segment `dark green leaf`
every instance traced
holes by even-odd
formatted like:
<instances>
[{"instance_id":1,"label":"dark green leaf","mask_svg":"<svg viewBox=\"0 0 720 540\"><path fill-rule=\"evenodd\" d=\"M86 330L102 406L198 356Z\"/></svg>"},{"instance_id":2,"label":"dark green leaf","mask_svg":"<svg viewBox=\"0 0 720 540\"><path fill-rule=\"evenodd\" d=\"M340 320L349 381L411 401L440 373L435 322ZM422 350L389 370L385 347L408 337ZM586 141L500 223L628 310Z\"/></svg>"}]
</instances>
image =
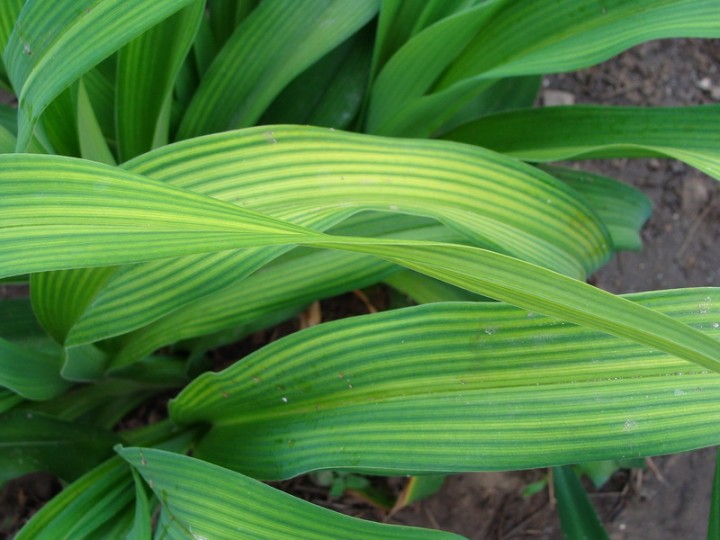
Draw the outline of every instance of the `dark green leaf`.
<instances>
[{"instance_id":1,"label":"dark green leaf","mask_svg":"<svg viewBox=\"0 0 720 540\"><path fill-rule=\"evenodd\" d=\"M73 480L112 455L112 447L120 441L118 436L108 431L80 424L62 421L39 413L28 411L12 411L0 416L0 482L34 471L46 471L51 472L68 481Z\"/></svg>"},{"instance_id":2,"label":"dark green leaf","mask_svg":"<svg viewBox=\"0 0 720 540\"><path fill-rule=\"evenodd\" d=\"M578 477L571 466L556 467L553 471L553 478L561 525L565 540L607 540L608 536L597 516Z\"/></svg>"}]
</instances>

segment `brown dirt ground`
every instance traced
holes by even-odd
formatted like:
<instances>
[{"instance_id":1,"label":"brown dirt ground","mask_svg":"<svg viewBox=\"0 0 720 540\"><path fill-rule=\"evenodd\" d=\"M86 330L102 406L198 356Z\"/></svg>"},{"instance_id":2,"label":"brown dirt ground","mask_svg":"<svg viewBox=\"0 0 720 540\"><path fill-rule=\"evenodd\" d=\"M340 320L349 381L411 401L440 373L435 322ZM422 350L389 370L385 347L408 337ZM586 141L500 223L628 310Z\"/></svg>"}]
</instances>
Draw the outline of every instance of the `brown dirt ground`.
<instances>
[{"instance_id":1,"label":"brown dirt ground","mask_svg":"<svg viewBox=\"0 0 720 540\"><path fill-rule=\"evenodd\" d=\"M632 160L583 161L576 166L618 178L641 188L655 203L654 215L643 231L645 245L641 253L623 253L592 278L597 286L617 293L688 286L720 286L720 250L712 249L720 235L720 201L717 182L678 162L667 160ZM458 532L473 540L540 539L554 540L562 537L548 490L523 498L522 491L528 484L547 477L545 469L519 472L466 474L449 477L437 495L400 511L389 519L384 514L350 496L334 499L303 476L282 486L300 496L356 516ZM666 40L641 45L599 66L574 73L547 77L543 94L546 100L625 105L683 105L720 102L720 40ZM653 459L649 469L617 472L601 490L590 489L590 496L613 540L647 537L656 540L705 538L715 452L712 448ZM7 484L0 492L0 538L5 536L60 488L53 477L39 473ZM297 321L262 334L230 351L235 357L298 327ZM355 314L366 311L364 304L349 294L330 305L322 304L324 319L340 310ZM398 492L403 480L382 481L382 486ZM373 304L382 305L383 299L371 298ZM0 286L0 297L9 292Z\"/></svg>"}]
</instances>

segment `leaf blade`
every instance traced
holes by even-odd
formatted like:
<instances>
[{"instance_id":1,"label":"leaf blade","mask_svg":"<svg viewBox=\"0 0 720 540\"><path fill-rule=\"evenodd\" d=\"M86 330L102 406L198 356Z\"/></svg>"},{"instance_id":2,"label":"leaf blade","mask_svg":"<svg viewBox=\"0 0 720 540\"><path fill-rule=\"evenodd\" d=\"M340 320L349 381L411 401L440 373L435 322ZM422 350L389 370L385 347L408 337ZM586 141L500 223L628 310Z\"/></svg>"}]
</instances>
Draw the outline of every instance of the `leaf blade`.
<instances>
[{"instance_id":1,"label":"leaf blade","mask_svg":"<svg viewBox=\"0 0 720 540\"><path fill-rule=\"evenodd\" d=\"M187 534L195 537L264 539L301 536L305 538L326 539L342 537L353 538L384 538L450 539L459 537L450 533L381 524L352 518L311 504L286 494L240 474L189 457L153 449L127 448L119 450L120 455L138 471L153 488L167 511Z\"/></svg>"},{"instance_id":2,"label":"leaf blade","mask_svg":"<svg viewBox=\"0 0 720 540\"><path fill-rule=\"evenodd\" d=\"M19 100L18 138L17 149L22 152L29 144L33 128L43 111L57 95L86 71L146 29L188 4L191 0L140 0L136 2L124 2L120 0L63 0L51 3L34 0L29 0L23 7L4 54L4 58L8 73ZM73 58L70 63L57 63L55 58ZM103 28L104 32L96 32L98 27Z\"/></svg>"},{"instance_id":3,"label":"leaf blade","mask_svg":"<svg viewBox=\"0 0 720 540\"><path fill-rule=\"evenodd\" d=\"M496 303L437 303L323 324L276 341L219 373L201 375L170 403L170 416L180 424L210 423L213 427L197 446L195 455L259 478L286 478L311 470L335 468L390 474L420 474L486 470L506 470L669 453L717 443L718 435L705 427L720 418L716 397L720 389L720 375L701 370L670 355L653 352L642 346ZM709 296L717 299L717 288L636 294L633 301L694 325L718 341L717 311L699 314L697 307Z\"/></svg>"}]
</instances>

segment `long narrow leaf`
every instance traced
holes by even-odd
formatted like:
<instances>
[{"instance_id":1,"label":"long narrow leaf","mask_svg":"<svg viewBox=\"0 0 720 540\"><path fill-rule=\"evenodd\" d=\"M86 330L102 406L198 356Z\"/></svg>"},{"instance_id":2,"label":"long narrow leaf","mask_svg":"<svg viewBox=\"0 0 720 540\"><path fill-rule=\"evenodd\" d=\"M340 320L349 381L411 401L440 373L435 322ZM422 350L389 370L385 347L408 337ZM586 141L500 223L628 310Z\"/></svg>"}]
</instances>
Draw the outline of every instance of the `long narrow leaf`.
<instances>
[{"instance_id":1,"label":"long narrow leaf","mask_svg":"<svg viewBox=\"0 0 720 540\"><path fill-rule=\"evenodd\" d=\"M670 108L603 107L595 106L554 107L508 112L486 117L446 134L445 138L480 145L525 160L542 162L569 159L658 156L679 159L720 180L720 131L716 128L720 120L720 104L693 107Z\"/></svg>"},{"instance_id":2,"label":"long narrow leaf","mask_svg":"<svg viewBox=\"0 0 720 540\"><path fill-rule=\"evenodd\" d=\"M717 16L717 3L713 0L610 0L599 3L594 0L539 0L531 2L486 2L475 8L440 21L414 37L388 63L378 78L373 93L367 127L371 133L411 136L429 136L495 79L580 69L604 60L634 45L648 40L669 37L720 37L720 20ZM487 13L487 19L476 19L481 12Z\"/></svg>"},{"instance_id":3,"label":"long narrow leaf","mask_svg":"<svg viewBox=\"0 0 720 540\"><path fill-rule=\"evenodd\" d=\"M716 341L680 323L577 281L516 259L473 247L427 242L340 237L325 235L227 203L99 164L46 156L24 155L3 155L0 185L6 194L0 202L0 276L45 270L98 265L109 265L229 249L267 245L307 244L311 246L367 253L481 294L626 338L679 356L714 370L718 368L720 348Z\"/></svg>"},{"instance_id":4,"label":"long narrow leaf","mask_svg":"<svg viewBox=\"0 0 720 540\"><path fill-rule=\"evenodd\" d=\"M27 399L34 400L46 400L61 394L69 388L70 383L62 378L60 374L62 363L62 350L43 331L37 323L28 300L24 299L3 299L0 303L0 385Z\"/></svg>"},{"instance_id":5,"label":"long narrow leaf","mask_svg":"<svg viewBox=\"0 0 720 540\"><path fill-rule=\"evenodd\" d=\"M712 540L720 537L720 452L717 452L713 484L713 490L709 514L707 539Z\"/></svg>"},{"instance_id":6,"label":"long narrow leaf","mask_svg":"<svg viewBox=\"0 0 720 540\"><path fill-rule=\"evenodd\" d=\"M0 414L10 410L17 405L24 401L22 397L11 391L0 388Z\"/></svg>"},{"instance_id":7,"label":"long narrow leaf","mask_svg":"<svg viewBox=\"0 0 720 540\"><path fill-rule=\"evenodd\" d=\"M271 102L291 80L348 38L372 18L377 9L377 0L351 2L340 0L325 2L286 0L271 0L261 3L235 31L208 71L183 120L178 135L180 139L253 125Z\"/></svg>"},{"instance_id":8,"label":"long narrow leaf","mask_svg":"<svg viewBox=\"0 0 720 540\"><path fill-rule=\"evenodd\" d=\"M544 165L543 169L564 182L581 194L597 213L607 228L616 250L638 250L642 248L641 228L650 217L652 210L652 204L649 198L639 190L629 185L607 177L585 171Z\"/></svg>"},{"instance_id":9,"label":"long narrow leaf","mask_svg":"<svg viewBox=\"0 0 720 540\"><path fill-rule=\"evenodd\" d=\"M264 539L287 538L327 539L345 538L370 539L451 539L460 537L449 533L381 524L350 517L314 505L235 472L189 457L153 449L129 448L119 450L120 455L140 473L156 494L162 505L180 528L191 538L236 539Z\"/></svg>"},{"instance_id":10,"label":"long narrow leaf","mask_svg":"<svg viewBox=\"0 0 720 540\"><path fill-rule=\"evenodd\" d=\"M123 0L63 0L48 2L41 0L28 0L23 7L4 54L4 59L8 74L19 99L18 150L23 152L29 144L33 128L40 116L53 99L69 85L96 64L141 33L191 2L193 0L138 0L131 2ZM59 62L60 57L67 61Z\"/></svg>"},{"instance_id":11,"label":"long narrow leaf","mask_svg":"<svg viewBox=\"0 0 720 540\"><path fill-rule=\"evenodd\" d=\"M112 165L116 165L116 160L109 148L105 139L100 125L94 111L83 80L80 80L78 87L77 119L79 142L81 156L84 158Z\"/></svg>"},{"instance_id":12,"label":"long narrow leaf","mask_svg":"<svg viewBox=\"0 0 720 540\"><path fill-rule=\"evenodd\" d=\"M112 455L112 447L120 441L118 436L108 431L93 427L63 421L37 413L28 411L12 411L0 416L0 484L9 479L36 471L52 472L67 481L73 480Z\"/></svg>"},{"instance_id":13,"label":"long narrow leaf","mask_svg":"<svg viewBox=\"0 0 720 540\"><path fill-rule=\"evenodd\" d=\"M205 1L195 0L184 9L147 31L120 50L118 60L116 111L119 155L121 161L125 161L151 149L163 107L170 95L177 75L194 38L205 10ZM168 138L167 129L165 125L165 143Z\"/></svg>"},{"instance_id":14,"label":"long narrow leaf","mask_svg":"<svg viewBox=\"0 0 720 540\"><path fill-rule=\"evenodd\" d=\"M263 328L267 322L279 322L277 312L280 318L289 311L296 312L311 302L370 285L397 271L397 267L382 260L351 253L312 250L299 248L284 256L257 273L217 292L190 303L157 321L113 341L116 352L113 362L113 368L137 361L163 346L186 339L233 329L227 339L236 340ZM452 238L451 233L440 226L435 226L436 233L427 226L414 228L419 220L410 220L410 227L404 232L401 227L406 220L394 220L379 215L353 221L366 235L381 227L388 228L388 222L398 222L398 229L392 231L392 237L417 238L440 240ZM214 346L221 345L216 341L212 341Z\"/></svg>"},{"instance_id":15,"label":"long narrow leaf","mask_svg":"<svg viewBox=\"0 0 720 540\"><path fill-rule=\"evenodd\" d=\"M55 540L59 538L88 538L109 521L113 520L128 507L133 508L132 499L135 493L131 473L126 463L117 456L100 465L66 488L38 511L16 536L14 540Z\"/></svg>"},{"instance_id":16,"label":"long narrow leaf","mask_svg":"<svg viewBox=\"0 0 720 540\"><path fill-rule=\"evenodd\" d=\"M322 231L362 209L430 216L450 226L477 245L504 252L576 277L584 277L608 259L611 239L597 216L572 190L537 170L468 146L444 145L437 142L378 139L312 128L282 127L251 129L205 137L159 149L124 165L128 170ZM51 317L52 324L61 325L69 334L59 339L71 345L96 340L140 327L190 302L217 291L240 280L284 251L277 248L260 252L225 253L119 269L81 318ZM72 286L64 280L50 289L62 291L61 296L36 302L40 314L46 301L60 305L52 310L84 310L88 287L79 280Z\"/></svg>"},{"instance_id":17,"label":"long narrow leaf","mask_svg":"<svg viewBox=\"0 0 720 540\"><path fill-rule=\"evenodd\" d=\"M560 520L564 537L569 540L581 539L586 540L608 540L608 536L597 516L577 475L571 466L567 465L553 469L553 478Z\"/></svg>"},{"instance_id":18,"label":"long narrow leaf","mask_svg":"<svg viewBox=\"0 0 720 540\"><path fill-rule=\"evenodd\" d=\"M500 303L439 303L322 324L272 343L221 372L203 374L170 403L171 417L180 424L212 424L212 428L198 445L194 455L258 478L286 478L311 470L334 468L403 474L515 469L670 453L719 443L720 433L706 428L720 421L720 375L647 347L501 304ZM720 313L713 303L720 300L719 289L685 290L632 295L628 304L647 307L697 328L717 344L720 337Z\"/></svg>"}]
</instances>

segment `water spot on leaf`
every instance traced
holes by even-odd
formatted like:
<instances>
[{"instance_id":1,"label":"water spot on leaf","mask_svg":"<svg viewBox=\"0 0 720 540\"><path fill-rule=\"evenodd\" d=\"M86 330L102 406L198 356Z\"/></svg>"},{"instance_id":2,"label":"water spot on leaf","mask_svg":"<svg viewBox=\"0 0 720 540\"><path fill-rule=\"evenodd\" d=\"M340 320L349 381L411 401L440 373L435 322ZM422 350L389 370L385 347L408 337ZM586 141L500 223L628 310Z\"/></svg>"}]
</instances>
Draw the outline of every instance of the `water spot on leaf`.
<instances>
[{"instance_id":1,"label":"water spot on leaf","mask_svg":"<svg viewBox=\"0 0 720 540\"><path fill-rule=\"evenodd\" d=\"M637 421L630 419L626 419L623 425L623 431L631 431L637 428Z\"/></svg>"}]
</instances>

